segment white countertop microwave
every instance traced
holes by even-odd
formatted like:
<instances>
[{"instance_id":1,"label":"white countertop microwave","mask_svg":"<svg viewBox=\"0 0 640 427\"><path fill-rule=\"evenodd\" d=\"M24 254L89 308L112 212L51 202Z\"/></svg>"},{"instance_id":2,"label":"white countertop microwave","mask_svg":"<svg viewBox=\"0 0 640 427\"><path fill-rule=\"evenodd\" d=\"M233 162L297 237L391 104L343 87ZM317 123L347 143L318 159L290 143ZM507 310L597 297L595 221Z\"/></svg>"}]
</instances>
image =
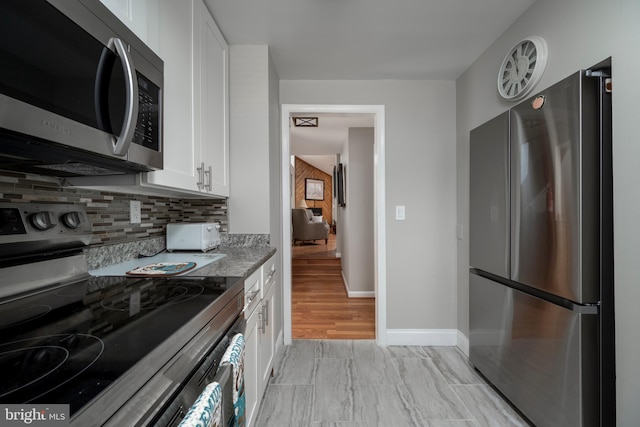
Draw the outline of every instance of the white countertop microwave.
<instances>
[{"instance_id":1,"label":"white countertop microwave","mask_svg":"<svg viewBox=\"0 0 640 427\"><path fill-rule=\"evenodd\" d=\"M171 223L167 225L166 245L168 251L179 250L200 250L204 252L218 247L221 241L218 223Z\"/></svg>"}]
</instances>

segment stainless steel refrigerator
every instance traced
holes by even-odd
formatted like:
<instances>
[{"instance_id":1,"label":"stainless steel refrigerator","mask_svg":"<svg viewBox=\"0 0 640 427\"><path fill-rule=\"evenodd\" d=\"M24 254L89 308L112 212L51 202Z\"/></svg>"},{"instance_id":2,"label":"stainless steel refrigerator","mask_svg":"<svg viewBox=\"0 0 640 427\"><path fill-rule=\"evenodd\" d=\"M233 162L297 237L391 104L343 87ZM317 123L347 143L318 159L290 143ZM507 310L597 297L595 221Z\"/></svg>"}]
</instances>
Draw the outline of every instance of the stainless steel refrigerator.
<instances>
[{"instance_id":1,"label":"stainless steel refrigerator","mask_svg":"<svg viewBox=\"0 0 640 427\"><path fill-rule=\"evenodd\" d=\"M470 359L475 368L526 417L537 426L615 426L615 388L613 298L613 249L610 68L607 62L591 70L581 70L470 132Z\"/></svg>"}]
</instances>

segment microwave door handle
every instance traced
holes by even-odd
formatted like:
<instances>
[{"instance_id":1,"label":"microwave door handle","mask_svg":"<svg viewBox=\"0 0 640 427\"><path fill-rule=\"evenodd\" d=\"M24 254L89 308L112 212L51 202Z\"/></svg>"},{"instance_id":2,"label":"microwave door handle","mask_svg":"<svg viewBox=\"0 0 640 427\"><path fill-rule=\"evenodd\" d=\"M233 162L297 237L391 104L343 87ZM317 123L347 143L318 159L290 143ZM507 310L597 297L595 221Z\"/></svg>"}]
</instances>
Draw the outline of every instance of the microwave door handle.
<instances>
[{"instance_id":1,"label":"microwave door handle","mask_svg":"<svg viewBox=\"0 0 640 427\"><path fill-rule=\"evenodd\" d=\"M108 111L106 104L108 88L109 72L113 63L113 55L111 50L105 47L102 51L99 61L96 73L96 78L94 90L94 99L96 114L96 118L99 129L109 133L112 133Z\"/></svg>"},{"instance_id":2,"label":"microwave door handle","mask_svg":"<svg viewBox=\"0 0 640 427\"><path fill-rule=\"evenodd\" d=\"M135 126L137 121L139 104L138 95L138 85L136 75L136 71L131 57L123 42L118 38L111 38L108 45L109 48L115 48L116 52L121 58L125 77L126 89L127 93L126 98L127 105L126 106L124 123L120 135L117 137L113 151L115 155L122 155L127 154L129 147L135 131Z\"/></svg>"}]
</instances>

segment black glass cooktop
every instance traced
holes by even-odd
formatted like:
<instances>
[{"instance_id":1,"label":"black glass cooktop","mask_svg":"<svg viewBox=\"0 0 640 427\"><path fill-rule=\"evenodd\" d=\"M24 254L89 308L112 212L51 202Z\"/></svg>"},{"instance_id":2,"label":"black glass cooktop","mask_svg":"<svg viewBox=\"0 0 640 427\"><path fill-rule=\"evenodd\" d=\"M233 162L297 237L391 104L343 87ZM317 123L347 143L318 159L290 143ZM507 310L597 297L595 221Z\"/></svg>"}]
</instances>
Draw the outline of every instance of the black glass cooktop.
<instances>
[{"instance_id":1,"label":"black glass cooktop","mask_svg":"<svg viewBox=\"0 0 640 427\"><path fill-rule=\"evenodd\" d=\"M151 278L93 277L81 282L7 302L0 302L0 371L4 373L0 386L0 403L69 403L72 414L98 394L237 282L239 278L202 277L194 278Z\"/></svg>"}]
</instances>

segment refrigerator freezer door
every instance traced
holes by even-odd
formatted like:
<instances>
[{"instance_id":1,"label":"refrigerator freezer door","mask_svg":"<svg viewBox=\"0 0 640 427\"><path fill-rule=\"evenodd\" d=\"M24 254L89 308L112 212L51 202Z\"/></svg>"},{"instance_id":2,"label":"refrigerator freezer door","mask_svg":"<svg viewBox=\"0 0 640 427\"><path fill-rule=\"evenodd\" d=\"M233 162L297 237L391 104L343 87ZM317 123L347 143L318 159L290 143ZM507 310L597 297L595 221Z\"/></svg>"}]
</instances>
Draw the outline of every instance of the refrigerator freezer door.
<instances>
[{"instance_id":1,"label":"refrigerator freezer door","mask_svg":"<svg viewBox=\"0 0 640 427\"><path fill-rule=\"evenodd\" d=\"M596 80L585 77L583 72L578 72L543 92L538 99L543 106L535 110L533 101L525 101L511 109L511 228L511 279L515 281L579 303L599 302L599 175L599 151L598 88Z\"/></svg>"},{"instance_id":2,"label":"refrigerator freezer door","mask_svg":"<svg viewBox=\"0 0 640 427\"><path fill-rule=\"evenodd\" d=\"M595 426L599 424L598 404L597 345L596 341L597 315L587 315L558 306L474 274L470 274L470 343L470 359L473 365L527 417L537 426Z\"/></svg>"},{"instance_id":3,"label":"refrigerator freezer door","mask_svg":"<svg viewBox=\"0 0 640 427\"><path fill-rule=\"evenodd\" d=\"M508 277L509 241L509 129L509 113L506 112L471 131L470 136L470 258L469 263L471 267L480 269L502 277Z\"/></svg>"}]
</instances>

